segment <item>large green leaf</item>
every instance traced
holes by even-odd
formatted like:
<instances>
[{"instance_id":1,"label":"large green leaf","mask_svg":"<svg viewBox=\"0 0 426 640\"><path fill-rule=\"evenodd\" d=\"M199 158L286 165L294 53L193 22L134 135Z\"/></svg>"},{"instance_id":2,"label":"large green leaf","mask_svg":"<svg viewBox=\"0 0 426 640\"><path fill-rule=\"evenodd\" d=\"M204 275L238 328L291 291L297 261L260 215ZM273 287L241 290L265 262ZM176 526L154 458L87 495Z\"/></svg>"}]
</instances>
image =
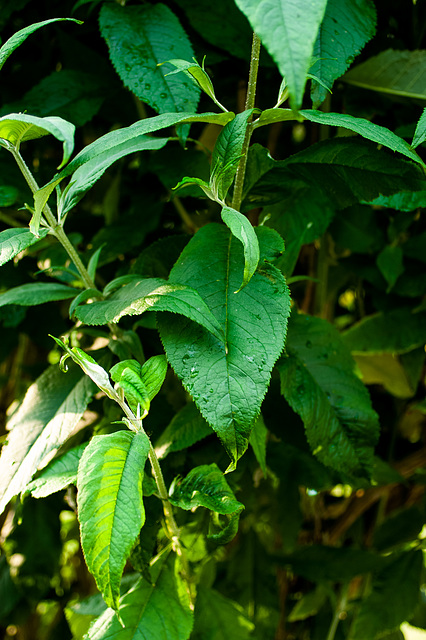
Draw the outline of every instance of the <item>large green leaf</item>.
<instances>
[{"instance_id":1,"label":"large green leaf","mask_svg":"<svg viewBox=\"0 0 426 640\"><path fill-rule=\"evenodd\" d=\"M158 317L161 336L169 361L194 399L201 412L219 436L235 464L247 447L249 436L268 386L272 367L284 345L289 307L289 294L283 277L279 271L268 262L283 250L283 243L277 233L263 226L257 229L261 256L258 269L246 287L238 293L234 293L240 286L244 264L242 245L222 226L211 224L200 229L187 245L170 274L170 281L194 286L222 327L225 335L226 346L200 326L182 318Z\"/></svg>"},{"instance_id":2,"label":"large green leaf","mask_svg":"<svg viewBox=\"0 0 426 640\"><path fill-rule=\"evenodd\" d=\"M77 367L73 365L65 376L57 366L48 368L29 388L22 403L9 420L8 426L11 430L2 451L0 459L0 512L2 512L11 498L23 491L37 470L45 466L54 453L69 437L75 429L86 408L88 403L96 388L90 379Z\"/></svg>"},{"instance_id":3,"label":"large green leaf","mask_svg":"<svg viewBox=\"0 0 426 640\"><path fill-rule=\"evenodd\" d=\"M180 123L201 122L224 124L233 119L234 114L230 112L218 114L211 113L199 114L168 113L140 121L128 127L109 132L84 148L65 168L35 194L35 204L36 216L40 214L50 195L58 184L66 177L70 176L80 168L78 190L74 191L72 178L69 186L62 195L60 205L63 214L65 205L69 208L74 205L114 161L126 155L142 149L161 148L165 142L159 142L164 139L147 138L145 134L151 133ZM84 166L87 162L90 166L86 173ZM72 197L75 192L75 199Z\"/></svg>"},{"instance_id":4,"label":"large green leaf","mask_svg":"<svg viewBox=\"0 0 426 640\"><path fill-rule=\"evenodd\" d=\"M199 88L183 74L167 75L172 69L171 64L162 64L173 58L191 60L194 54L190 43L176 16L165 4L159 3L154 5L134 6L123 6L116 4L104 4L100 13L100 30L107 42L112 62L124 84L138 97L160 113L183 111L193 111L197 106L200 93Z\"/></svg>"},{"instance_id":5,"label":"large green leaf","mask_svg":"<svg viewBox=\"0 0 426 640\"><path fill-rule=\"evenodd\" d=\"M65 488L71 484L76 484L79 461L87 444L88 443L84 443L68 451L58 458L54 460L40 473L38 477L30 482L25 491L30 493L35 498L42 498L50 495Z\"/></svg>"},{"instance_id":6,"label":"large green leaf","mask_svg":"<svg viewBox=\"0 0 426 640\"><path fill-rule=\"evenodd\" d=\"M423 345L426 341L426 311L414 313L409 307L386 312L381 312L364 318L343 334L343 340L351 352L358 354L375 354L388 352L394 354L403 354Z\"/></svg>"},{"instance_id":7,"label":"large green leaf","mask_svg":"<svg viewBox=\"0 0 426 640\"><path fill-rule=\"evenodd\" d=\"M343 76L342 80L350 84L361 87L385 93L422 100L426 100L426 50L405 51L388 49L360 64L353 68Z\"/></svg>"},{"instance_id":8,"label":"large green leaf","mask_svg":"<svg viewBox=\"0 0 426 640\"><path fill-rule=\"evenodd\" d=\"M362 603L359 611L355 619L351 635L351 640L373 640L387 630L395 629L412 615L420 598L420 587L422 583L423 555L421 550L411 550L393 557L387 566L375 575L372 582L372 591Z\"/></svg>"},{"instance_id":9,"label":"large green leaf","mask_svg":"<svg viewBox=\"0 0 426 640\"><path fill-rule=\"evenodd\" d=\"M379 433L377 416L372 408L368 392L353 371L355 364L336 329L326 321L313 317L301 315L293 315L289 324L287 347L287 355L280 360L278 367L280 372L282 393L290 405L301 417L304 423L308 441L314 454L326 465L342 473L357 477L370 477L373 463L373 452Z\"/></svg>"},{"instance_id":10,"label":"large green leaf","mask_svg":"<svg viewBox=\"0 0 426 640\"><path fill-rule=\"evenodd\" d=\"M8 58L27 38L30 35L40 28L54 22L61 21L72 21L81 24L81 21L70 18L55 18L36 23L24 28L17 32L4 43L0 49L0 70Z\"/></svg>"},{"instance_id":11,"label":"large green leaf","mask_svg":"<svg viewBox=\"0 0 426 640\"><path fill-rule=\"evenodd\" d=\"M155 447L156 454L159 459L163 459L170 453L188 448L197 442L213 433L211 428L202 416L194 403L191 402L186 405L177 413L156 442Z\"/></svg>"},{"instance_id":12,"label":"large green leaf","mask_svg":"<svg viewBox=\"0 0 426 640\"><path fill-rule=\"evenodd\" d=\"M230 636L230 631L232 628L232 640L249 640L252 636L254 625L247 617L243 609L235 602L227 598L215 590L200 585L198 590L194 616L194 628L191 636L191 640L229 640Z\"/></svg>"},{"instance_id":13,"label":"large green leaf","mask_svg":"<svg viewBox=\"0 0 426 640\"><path fill-rule=\"evenodd\" d=\"M68 299L75 296L78 291L68 286L56 283L35 283L26 284L13 288L6 292L0 295L0 307L12 304L24 306L33 306L53 301Z\"/></svg>"},{"instance_id":14,"label":"large green leaf","mask_svg":"<svg viewBox=\"0 0 426 640\"><path fill-rule=\"evenodd\" d=\"M46 236L48 232L48 229L42 229L39 234L39 238L35 237L28 229L22 228L13 228L0 232L0 266L12 259L19 253L32 245L40 239Z\"/></svg>"},{"instance_id":15,"label":"large green leaf","mask_svg":"<svg viewBox=\"0 0 426 640\"><path fill-rule=\"evenodd\" d=\"M80 523L82 548L88 568L93 575L107 605L117 610L119 602L121 576L127 559L145 520L142 486L145 462L148 456L150 445L148 437L142 432L132 433L125 430L107 435L94 436L84 451L79 464L77 481L78 493L78 514Z\"/></svg>"},{"instance_id":16,"label":"large green leaf","mask_svg":"<svg viewBox=\"0 0 426 640\"><path fill-rule=\"evenodd\" d=\"M331 89L335 80L341 76L347 69L349 65L375 33L376 19L376 11L372 0L328 0L325 13L312 54L316 62L309 71ZM313 81L311 95L315 108L323 102L327 94L326 89L317 82Z\"/></svg>"},{"instance_id":17,"label":"large green leaf","mask_svg":"<svg viewBox=\"0 0 426 640\"><path fill-rule=\"evenodd\" d=\"M224 338L223 329L197 291L189 286L173 283L157 278L143 279L141 278L122 287L105 300L78 307L75 312L76 317L86 324L93 325L105 324L109 322L118 322L120 318L126 315L139 315L146 311L166 311L181 314L202 325L211 332L223 343Z\"/></svg>"},{"instance_id":18,"label":"large green leaf","mask_svg":"<svg viewBox=\"0 0 426 640\"><path fill-rule=\"evenodd\" d=\"M119 611L123 626L112 609L106 610L92 625L87 635L87 640L104 640L108 638L116 640L188 640L191 633L193 621L193 615L190 605L186 588L174 564L175 560L172 555L166 562L167 552L162 554L150 567L151 583L144 576L121 598Z\"/></svg>"},{"instance_id":19,"label":"large green leaf","mask_svg":"<svg viewBox=\"0 0 426 640\"><path fill-rule=\"evenodd\" d=\"M50 134L63 143L63 158L59 168L61 168L69 159L72 153L74 146L74 135L75 127L72 123L55 116L41 118L21 113L17 114L13 113L0 118L0 146L6 146L8 143L18 150L22 142L39 138L44 136ZM2 141L6 141L6 145Z\"/></svg>"},{"instance_id":20,"label":"large green leaf","mask_svg":"<svg viewBox=\"0 0 426 640\"><path fill-rule=\"evenodd\" d=\"M296 109L301 105L308 71L310 66L317 34L325 12L327 0L236 0L236 4L248 19L255 33L259 35L263 44L277 64L280 72L286 79L292 108Z\"/></svg>"}]
</instances>

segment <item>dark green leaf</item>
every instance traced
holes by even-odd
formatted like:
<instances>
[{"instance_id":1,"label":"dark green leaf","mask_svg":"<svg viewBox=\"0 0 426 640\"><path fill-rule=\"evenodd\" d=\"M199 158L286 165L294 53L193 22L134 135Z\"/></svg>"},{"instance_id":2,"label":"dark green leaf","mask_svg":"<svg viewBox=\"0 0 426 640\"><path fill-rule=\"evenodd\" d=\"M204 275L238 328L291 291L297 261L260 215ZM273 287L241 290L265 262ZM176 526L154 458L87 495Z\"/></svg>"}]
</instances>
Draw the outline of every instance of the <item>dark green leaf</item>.
<instances>
[{"instance_id":1,"label":"dark green leaf","mask_svg":"<svg viewBox=\"0 0 426 640\"><path fill-rule=\"evenodd\" d=\"M426 138L426 109L424 109L420 118L417 124L416 128L411 145L413 149L425 142Z\"/></svg>"},{"instance_id":2,"label":"dark green leaf","mask_svg":"<svg viewBox=\"0 0 426 640\"><path fill-rule=\"evenodd\" d=\"M403 252L400 246L387 245L377 256L376 263L380 271L388 284L387 293L392 289L400 275L404 272L403 257Z\"/></svg>"},{"instance_id":3,"label":"dark green leaf","mask_svg":"<svg viewBox=\"0 0 426 640\"><path fill-rule=\"evenodd\" d=\"M304 423L308 441L314 454L326 465L342 473L346 473L356 477L370 477L372 468L374 447L377 441L379 431L377 417L372 408L368 392L353 371L355 364L336 329L326 321L313 317L301 315L293 315L290 322L287 346L287 356L281 359L278 367L280 372L282 393L291 406L301 417Z\"/></svg>"},{"instance_id":4,"label":"dark green leaf","mask_svg":"<svg viewBox=\"0 0 426 640\"><path fill-rule=\"evenodd\" d=\"M275 231L262 227L258 234L261 256L258 269L247 286L237 294L233 293L241 283L244 264L242 247L223 226L209 224L198 231L185 248L170 275L170 282L191 283L205 301L223 329L226 340L225 346L201 327L185 319L162 317L158 318L160 333L168 359L186 388L190 392L203 415L220 437L234 464L247 448L249 436L268 385L272 367L283 347L286 333L286 322L289 312L289 294L283 278L279 271L266 261L276 257L278 245L282 252L283 242Z\"/></svg>"},{"instance_id":5,"label":"dark green leaf","mask_svg":"<svg viewBox=\"0 0 426 640\"><path fill-rule=\"evenodd\" d=\"M0 307L13 304L24 306L32 306L42 304L49 302L68 299L75 296L77 290L65 285L54 283L39 283L35 282L22 285L14 288L0 295Z\"/></svg>"},{"instance_id":6,"label":"dark green leaf","mask_svg":"<svg viewBox=\"0 0 426 640\"><path fill-rule=\"evenodd\" d=\"M266 442L268 434L268 431L265 425L262 415L259 415L255 423L249 440L259 464L265 477L267 476L266 457Z\"/></svg>"},{"instance_id":7,"label":"dark green leaf","mask_svg":"<svg viewBox=\"0 0 426 640\"><path fill-rule=\"evenodd\" d=\"M194 616L194 628L191 636L191 640L229 640L230 634L232 628L232 640L249 640L252 636L254 625L247 617L243 609L235 602L227 598L215 590L200 586L198 590Z\"/></svg>"},{"instance_id":8,"label":"dark green leaf","mask_svg":"<svg viewBox=\"0 0 426 640\"><path fill-rule=\"evenodd\" d=\"M411 507L394 513L378 526L374 531L373 546L380 551L385 551L403 543L416 540L423 527L424 519L422 512L418 507Z\"/></svg>"},{"instance_id":9,"label":"dark green leaf","mask_svg":"<svg viewBox=\"0 0 426 640\"><path fill-rule=\"evenodd\" d=\"M154 445L158 459L163 459L170 453L188 448L197 442L213 433L211 428L202 416L194 403L189 403L182 408L174 417Z\"/></svg>"}]
</instances>

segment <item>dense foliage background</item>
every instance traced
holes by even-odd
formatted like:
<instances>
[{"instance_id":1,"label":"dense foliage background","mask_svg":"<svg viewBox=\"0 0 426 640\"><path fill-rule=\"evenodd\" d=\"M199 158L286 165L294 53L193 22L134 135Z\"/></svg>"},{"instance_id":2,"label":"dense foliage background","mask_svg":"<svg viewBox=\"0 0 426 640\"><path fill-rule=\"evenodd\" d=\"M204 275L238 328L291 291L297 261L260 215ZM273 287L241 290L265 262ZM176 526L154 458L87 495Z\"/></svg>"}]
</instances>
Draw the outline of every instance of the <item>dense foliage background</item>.
<instances>
[{"instance_id":1,"label":"dense foliage background","mask_svg":"<svg viewBox=\"0 0 426 640\"><path fill-rule=\"evenodd\" d=\"M143 424L157 451L171 495L197 596L193 629L156 631L152 638L318 640L416 639L425 637L426 615L423 559L425 511L425 444L426 239L424 170L421 165L347 128L342 120L328 121L306 113L306 117L255 128L251 141L241 210L258 229L261 251L287 279L292 299L286 346L275 365L259 418L249 421L233 461L250 445L221 486L233 506L231 513L185 497L182 481L195 468L214 464L225 473L233 450L227 436L215 427L226 449L205 419L210 384L216 397L221 381L206 379L202 393L172 348L188 322L161 309L121 319L114 341L106 324L69 316L69 295L52 297L44 303L27 293L22 300L1 297L23 284L53 282L83 290L81 279L62 246L49 234L1 266L0 416L3 442L7 440L6 419L16 428L17 407L34 381L39 380L39 396L25 407L28 433L34 411L51 414L82 378L76 369L59 379L60 348L48 337L70 335L72 345L89 351L104 368L131 357L142 362L165 352L172 367ZM204 60L219 102L235 114L244 111L252 36L248 19L251 2L168 0L164 3L3 0L0 9L1 42L32 23L60 16L84 21L54 23L36 32L17 49L2 68L0 117L21 111L38 117L57 116L74 123L77 152L104 134L164 112L218 112L212 100L182 73L167 77L178 83L173 99L147 72L148 53L137 39L141 7L152 7L154 41L164 48L163 62L176 58ZM193 184L171 191L186 176L209 180L211 156L222 125L202 122L167 128L168 145L119 157L67 216L66 232L86 265L97 262L96 285L100 291L115 278L137 274L151 278L167 278L183 249L200 232L199 276L190 271L188 283L196 289L212 266L209 258L224 240L220 206ZM425 2L328 0L326 16L309 71L315 78L307 85L301 108L355 116L378 124L411 142L426 101ZM70 474L69 487L41 499L28 494L13 501L0 517L0 626L5 637L34 640L80 639L106 607L82 556L74 481ZM144 485L146 522L124 570L121 591L126 594L142 573L146 586L158 580L150 560L168 547L161 503L150 484ZM34 200L12 156L0 148L0 230L29 226ZM91 437L123 431L122 413L113 401L89 388L84 415L57 455L77 447L79 457ZM21 152L40 186L50 181L62 159L61 144L50 135L21 144ZM282 78L274 61L262 47L255 107L268 110L276 104ZM109 636L98 627L88 638L134 638L117 623ZM244 357L257 359L257 346L246 339ZM284 238L285 251L274 245L272 228ZM165 619L169 615L167 597L160 608ZM182 29L188 41L176 40L176 28ZM424 158L424 135L416 150ZM315 77L332 88L331 95Z\"/></svg>"}]
</instances>

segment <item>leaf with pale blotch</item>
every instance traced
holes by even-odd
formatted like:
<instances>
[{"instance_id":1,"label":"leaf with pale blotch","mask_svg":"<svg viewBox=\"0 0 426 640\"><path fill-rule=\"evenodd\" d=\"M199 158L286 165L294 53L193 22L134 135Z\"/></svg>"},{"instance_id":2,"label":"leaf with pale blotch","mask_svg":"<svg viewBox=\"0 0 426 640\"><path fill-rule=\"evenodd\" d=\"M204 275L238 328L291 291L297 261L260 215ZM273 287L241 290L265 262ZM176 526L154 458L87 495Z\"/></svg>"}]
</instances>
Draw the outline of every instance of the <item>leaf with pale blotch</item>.
<instances>
[{"instance_id":1,"label":"leaf with pale blotch","mask_svg":"<svg viewBox=\"0 0 426 640\"><path fill-rule=\"evenodd\" d=\"M79 464L77 481L78 493L77 497L82 547L88 569L93 575L107 605L117 610L119 602L121 576L127 559L145 520L142 486L145 462L148 456L150 444L146 433L132 433L125 430L107 435L94 436L85 450Z\"/></svg>"},{"instance_id":2,"label":"leaf with pale blotch","mask_svg":"<svg viewBox=\"0 0 426 640\"><path fill-rule=\"evenodd\" d=\"M354 372L355 363L336 329L327 321L310 316L294 315L290 320L286 355L279 361L278 368L280 373L282 393L292 408L303 420L308 441L313 452L322 463L342 473L354 477L369 478L372 470L374 449L379 435L378 417L372 408L368 392Z\"/></svg>"},{"instance_id":3,"label":"leaf with pale blotch","mask_svg":"<svg viewBox=\"0 0 426 640\"><path fill-rule=\"evenodd\" d=\"M86 442L68 451L58 458L54 460L40 473L38 477L30 482L24 492L29 492L33 498L43 498L62 490L72 484L76 484L77 478L78 466L82 455L88 443Z\"/></svg>"},{"instance_id":4,"label":"leaf with pale blotch","mask_svg":"<svg viewBox=\"0 0 426 640\"><path fill-rule=\"evenodd\" d=\"M259 261L259 243L256 234L252 225L245 215L229 207L223 207L221 214L222 219L228 227L233 235L242 243L244 251L244 265L243 280L236 294L245 286L247 285L257 268Z\"/></svg>"},{"instance_id":5,"label":"leaf with pale blotch","mask_svg":"<svg viewBox=\"0 0 426 640\"><path fill-rule=\"evenodd\" d=\"M39 238L35 237L28 229L20 228L13 228L0 232L0 266L17 256L20 252L31 246L41 238L45 237L48 233L48 229L42 229L39 233Z\"/></svg>"},{"instance_id":6,"label":"leaf with pale blotch","mask_svg":"<svg viewBox=\"0 0 426 640\"><path fill-rule=\"evenodd\" d=\"M121 640L188 640L191 633L193 622L193 614L186 587L175 564L177 561L173 555L168 557L169 550L165 550L150 566L151 582L143 577L121 598L119 611L122 625L115 614L111 609L106 610L92 625L87 635L87 640L106 640L107 638Z\"/></svg>"},{"instance_id":7,"label":"leaf with pale blotch","mask_svg":"<svg viewBox=\"0 0 426 640\"><path fill-rule=\"evenodd\" d=\"M260 37L263 44L277 64L280 72L286 79L292 108L297 109L302 102L308 71L310 66L317 34L325 12L327 0L236 0L236 4L248 19L255 33Z\"/></svg>"},{"instance_id":8,"label":"leaf with pale blotch","mask_svg":"<svg viewBox=\"0 0 426 640\"><path fill-rule=\"evenodd\" d=\"M185 248L170 274L170 282L189 284L197 290L222 328L226 341L225 345L198 325L184 318L161 315L157 320L168 359L205 418L217 433L235 464L247 448L250 433L269 383L272 368L284 345L287 321L290 309L289 293L282 274L268 262L283 250L283 241L276 232L265 227L256 228L260 250L259 266L249 283L238 294L233 293L241 284L244 267L243 245L232 236L226 227L210 223L198 231Z\"/></svg>"},{"instance_id":9,"label":"leaf with pale blotch","mask_svg":"<svg viewBox=\"0 0 426 640\"><path fill-rule=\"evenodd\" d=\"M8 421L9 433L0 458L0 513L3 511L9 500L24 490L37 470L44 467L56 451L74 432L96 388L90 379L84 375L80 368L72 364L68 373L64 375L57 366L50 367L30 386L20 406Z\"/></svg>"}]
</instances>

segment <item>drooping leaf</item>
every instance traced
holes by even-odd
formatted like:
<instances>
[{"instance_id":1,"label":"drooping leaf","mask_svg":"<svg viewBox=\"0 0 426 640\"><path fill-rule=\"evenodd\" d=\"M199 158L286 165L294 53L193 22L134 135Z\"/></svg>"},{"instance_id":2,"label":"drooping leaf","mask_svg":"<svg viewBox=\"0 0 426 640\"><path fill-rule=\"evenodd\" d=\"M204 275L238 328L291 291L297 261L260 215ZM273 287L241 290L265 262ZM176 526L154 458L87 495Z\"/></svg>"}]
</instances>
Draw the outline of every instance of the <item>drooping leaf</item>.
<instances>
[{"instance_id":1,"label":"drooping leaf","mask_svg":"<svg viewBox=\"0 0 426 640\"><path fill-rule=\"evenodd\" d=\"M205 327L223 342L223 331L218 321L211 312L196 290L188 286L173 283L156 278L138 280L122 287L111 295L107 300L94 302L76 309L75 314L85 324L93 325L104 324L108 322L118 322L121 317L127 315L138 315L146 311L167 311L184 315Z\"/></svg>"},{"instance_id":2,"label":"drooping leaf","mask_svg":"<svg viewBox=\"0 0 426 640\"><path fill-rule=\"evenodd\" d=\"M82 548L88 568L93 575L107 605L117 610L119 598L121 576L127 559L145 520L142 485L145 464L149 451L149 440L144 432L132 433L124 430L107 435L94 436L85 450L80 461L77 480L78 494L78 515L80 523Z\"/></svg>"},{"instance_id":3,"label":"drooping leaf","mask_svg":"<svg viewBox=\"0 0 426 640\"><path fill-rule=\"evenodd\" d=\"M354 67L342 77L343 81L356 86L385 93L424 100L426 99L425 81L426 67L426 51L422 50L409 51L388 49L358 65Z\"/></svg>"},{"instance_id":4,"label":"drooping leaf","mask_svg":"<svg viewBox=\"0 0 426 640\"><path fill-rule=\"evenodd\" d=\"M120 623L115 613L110 609L100 616L91 627L87 635L87 640L104 640L108 638L119 640L136 640L140 638L147 640L188 640L192 629L193 621L193 614L191 609L187 591L178 572L174 566L175 560L173 556L167 559L167 551L157 558L150 568L152 584L143 576L120 600L120 614L124 627Z\"/></svg>"},{"instance_id":5,"label":"drooping leaf","mask_svg":"<svg viewBox=\"0 0 426 640\"><path fill-rule=\"evenodd\" d=\"M377 256L376 263L380 271L388 284L387 293L391 290L399 277L404 272L403 257L403 252L400 246L387 245Z\"/></svg>"},{"instance_id":6,"label":"drooping leaf","mask_svg":"<svg viewBox=\"0 0 426 640\"><path fill-rule=\"evenodd\" d=\"M49 368L30 386L22 403L9 420L8 425L10 432L0 458L0 512L2 512L11 498L23 491L37 470L48 464L47 456L52 457L53 453L68 439L75 429L86 408L88 403L96 388L90 379L82 373L78 367L72 366L66 375L59 371L58 366Z\"/></svg>"},{"instance_id":7,"label":"drooping leaf","mask_svg":"<svg viewBox=\"0 0 426 640\"><path fill-rule=\"evenodd\" d=\"M170 453L188 448L197 442L213 433L211 428L202 416L194 403L188 403L177 413L156 442L155 445L156 454L159 459L163 459Z\"/></svg>"},{"instance_id":8,"label":"drooping leaf","mask_svg":"<svg viewBox=\"0 0 426 640\"><path fill-rule=\"evenodd\" d=\"M317 34L325 12L327 0L236 0L236 4L248 19L255 33L259 35L263 44L276 63L282 76L286 78L292 108L296 109L301 105L308 71L310 66Z\"/></svg>"},{"instance_id":9,"label":"drooping leaf","mask_svg":"<svg viewBox=\"0 0 426 640\"><path fill-rule=\"evenodd\" d=\"M243 279L239 289L234 293L238 293L243 287L247 285L257 268L259 261L260 254L259 249L259 243L253 227L247 217L234 209L227 207L222 207L221 218L228 227L233 235L242 243L244 251L244 266Z\"/></svg>"},{"instance_id":10,"label":"drooping leaf","mask_svg":"<svg viewBox=\"0 0 426 640\"><path fill-rule=\"evenodd\" d=\"M76 484L77 480L78 465L87 443L84 443L68 451L58 458L54 460L40 473L38 477L30 482L26 488L25 491L30 493L34 498L43 498L66 488L71 484Z\"/></svg>"},{"instance_id":11,"label":"drooping leaf","mask_svg":"<svg viewBox=\"0 0 426 640\"><path fill-rule=\"evenodd\" d=\"M202 327L184 319L159 316L157 320L168 360L194 399L202 414L217 433L235 464L247 447L249 436L268 385L272 366L283 348L286 332L286 323L289 312L289 294L281 273L267 261L275 258L283 249L282 239L273 230L263 227L257 228L261 256L258 269L246 287L237 294L233 293L241 283L244 264L242 247L223 226L209 224L198 231L185 248L170 275L170 282L189 283L195 287L223 328L227 345L218 342L214 335L207 333Z\"/></svg>"},{"instance_id":12,"label":"drooping leaf","mask_svg":"<svg viewBox=\"0 0 426 640\"><path fill-rule=\"evenodd\" d=\"M372 582L372 591L361 604L359 612L355 619L351 637L355 640L373 640L386 630L396 629L403 622L408 619L415 609L420 596L420 589L423 564L422 554L421 550L412 550L394 556L385 568L375 575ZM404 588L400 589L403 583Z\"/></svg>"},{"instance_id":13,"label":"drooping leaf","mask_svg":"<svg viewBox=\"0 0 426 640\"><path fill-rule=\"evenodd\" d=\"M22 29L9 38L0 48L0 70L8 58L27 38L30 35L40 28L54 22L61 21L72 21L82 25L81 21L70 18L55 18L36 23Z\"/></svg>"},{"instance_id":14,"label":"drooping leaf","mask_svg":"<svg viewBox=\"0 0 426 640\"><path fill-rule=\"evenodd\" d=\"M250 444L252 447L255 454L257 460L261 468L265 477L267 475L266 458L266 443L268 432L263 419L262 415L260 414L256 421L250 436Z\"/></svg>"},{"instance_id":15,"label":"drooping leaf","mask_svg":"<svg viewBox=\"0 0 426 640\"><path fill-rule=\"evenodd\" d=\"M28 283L11 289L0 295L0 307L12 304L24 306L32 306L49 302L68 299L76 295L76 289L57 283Z\"/></svg>"},{"instance_id":16,"label":"drooping leaf","mask_svg":"<svg viewBox=\"0 0 426 640\"><path fill-rule=\"evenodd\" d=\"M13 113L0 118L0 146L3 139L15 148L19 149L20 144L25 141L36 139L44 136L50 134L63 143L63 158L59 168L66 164L71 156L74 146L74 136L75 126L59 117L53 116L41 118L22 113Z\"/></svg>"},{"instance_id":17,"label":"drooping leaf","mask_svg":"<svg viewBox=\"0 0 426 640\"><path fill-rule=\"evenodd\" d=\"M35 243L41 238L45 237L48 233L48 229L42 229L39 234L39 238L35 237L28 229L22 228L13 228L0 232L0 266L12 259L19 253Z\"/></svg>"},{"instance_id":18,"label":"drooping leaf","mask_svg":"<svg viewBox=\"0 0 426 640\"><path fill-rule=\"evenodd\" d=\"M423 345L426 341L426 311L416 313L407 307L387 312L382 312L366 317L342 334L343 340L352 353L367 353L371 354L388 352L395 354L403 354Z\"/></svg>"},{"instance_id":19,"label":"drooping leaf","mask_svg":"<svg viewBox=\"0 0 426 640\"><path fill-rule=\"evenodd\" d=\"M335 80L342 75L367 42L372 38L375 32L376 20L376 11L372 0L328 0L326 9L313 50L314 64L309 71L331 89ZM327 94L327 90L317 82L312 82L311 96L315 109L323 102Z\"/></svg>"},{"instance_id":20,"label":"drooping leaf","mask_svg":"<svg viewBox=\"0 0 426 640\"><path fill-rule=\"evenodd\" d=\"M177 75L167 75L172 69L171 64L162 64L173 58L191 60L194 54L190 42L177 18L165 4L158 3L154 5L134 6L123 6L111 4L104 4L100 13L100 23L101 33L107 42L112 62L117 72L124 83L136 96L160 113L170 112L191 111L196 110L200 92L197 86L182 74Z\"/></svg>"},{"instance_id":21,"label":"drooping leaf","mask_svg":"<svg viewBox=\"0 0 426 640\"><path fill-rule=\"evenodd\" d=\"M197 591L197 597L194 615L194 628L190 638L193 640L228 640L229 636L229 630L232 629L232 640L249 640L252 636L252 632L254 629L254 624L249 620L244 611L237 603L224 596L215 590L200 585Z\"/></svg>"},{"instance_id":22,"label":"drooping leaf","mask_svg":"<svg viewBox=\"0 0 426 640\"><path fill-rule=\"evenodd\" d=\"M230 112L218 114L211 113L201 114L167 113L140 121L128 127L113 131L106 134L87 146L58 174L48 183L37 192L34 197L36 214L40 214L50 195L61 181L81 168L79 175L80 183L76 196L83 195L115 160L141 149L153 148L158 144L160 149L165 143L163 139L148 138L144 135L181 123L200 122L210 122L224 125L233 118L234 114ZM72 207L78 200L72 198L73 193L71 180L70 186L62 196L61 201L61 211L65 214L64 207ZM86 174L84 167L85 163L90 163Z\"/></svg>"},{"instance_id":23,"label":"drooping leaf","mask_svg":"<svg viewBox=\"0 0 426 640\"><path fill-rule=\"evenodd\" d=\"M176 59L168 60L168 63L176 67L174 71L168 73L167 75L173 75L182 72L194 82L203 91L212 99L215 104L219 106L223 111L227 111L225 107L217 100L212 82L209 76L203 66L199 65L195 58L193 62L188 62L184 60Z\"/></svg>"},{"instance_id":24,"label":"drooping leaf","mask_svg":"<svg viewBox=\"0 0 426 640\"><path fill-rule=\"evenodd\" d=\"M373 410L367 390L354 373L354 362L336 329L323 319L295 314L290 320L287 347L287 355L281 359L278 366L281 378L281 389L284 396L293 409L303 420L308 441L314 454L326 465L342 473L357 477L369 477L372 469L374 447L377 441L379 430L377 416Z\"/></svg>"}]
</instances>

